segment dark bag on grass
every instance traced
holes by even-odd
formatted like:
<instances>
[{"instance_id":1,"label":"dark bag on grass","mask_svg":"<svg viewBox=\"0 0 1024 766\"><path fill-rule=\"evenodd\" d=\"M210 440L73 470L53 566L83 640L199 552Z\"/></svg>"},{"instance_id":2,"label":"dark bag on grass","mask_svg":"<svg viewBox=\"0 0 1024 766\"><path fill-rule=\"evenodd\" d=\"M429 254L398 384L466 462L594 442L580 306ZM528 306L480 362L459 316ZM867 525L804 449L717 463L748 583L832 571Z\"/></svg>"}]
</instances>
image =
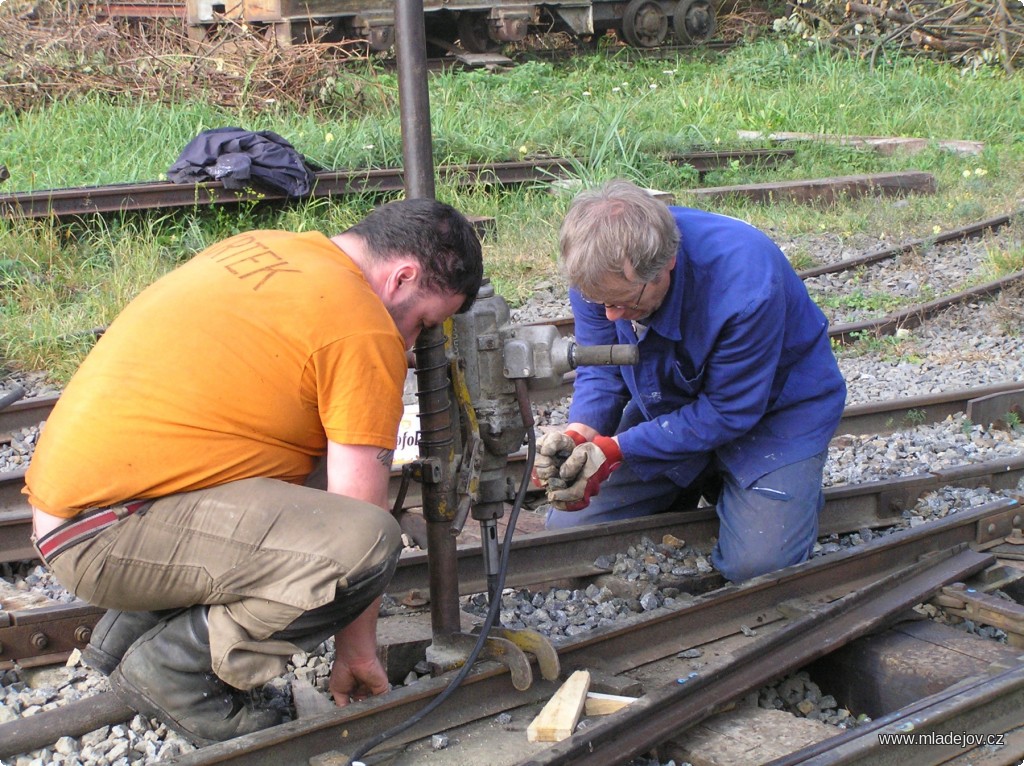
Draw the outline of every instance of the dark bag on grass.
<instances>
[{"instance_id":1,"label":"dark bag on grass","mask_svg":"<svg viewBox=\"0 0 1024 766\"><path fill-rule=\"evenodd\" d=\"M210 129L201 133L188 144L166 174L170 182L194 184L214 180L222 181L225 188L235 190L255 185L279 191L289 196L304 196L309 194L315 176L301 155L284 138L270 131L252 132L233 127Z\"/></svg>"}]
</instances>

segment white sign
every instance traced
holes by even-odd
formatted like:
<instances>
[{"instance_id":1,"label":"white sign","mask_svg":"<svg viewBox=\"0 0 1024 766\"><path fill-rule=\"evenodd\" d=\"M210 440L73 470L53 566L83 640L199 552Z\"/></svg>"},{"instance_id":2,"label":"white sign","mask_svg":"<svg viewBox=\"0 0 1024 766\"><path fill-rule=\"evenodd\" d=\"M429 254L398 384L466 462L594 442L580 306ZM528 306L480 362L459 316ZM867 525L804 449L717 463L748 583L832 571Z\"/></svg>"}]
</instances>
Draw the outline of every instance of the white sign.
<instances>
[{"instance_id":1,"label":"white sign","mask_svg":"<svg viewBox=\"0 0 1024 766\"><path fill-rule=\"evenodd\" d=\"M397 444L393 462L393 466L400 466L411 462L419 456L418 442L419 436L419 418L418 403L409 404L405 404L403 416L400 423Z\"/></svg>"}]
</instances>

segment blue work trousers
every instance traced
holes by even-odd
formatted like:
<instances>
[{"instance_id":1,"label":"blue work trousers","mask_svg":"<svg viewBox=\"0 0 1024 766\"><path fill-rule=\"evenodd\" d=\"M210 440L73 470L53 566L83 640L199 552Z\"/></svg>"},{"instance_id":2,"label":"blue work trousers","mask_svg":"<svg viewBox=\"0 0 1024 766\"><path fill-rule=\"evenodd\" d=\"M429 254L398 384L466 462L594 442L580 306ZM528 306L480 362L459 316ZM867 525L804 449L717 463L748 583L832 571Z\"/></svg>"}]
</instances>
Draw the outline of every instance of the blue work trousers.
<instances>
[{"instance_id":1,"label":"blue work trousers","mask_svg":"<svg viewBox=\"0 0 1024 766\"><path fill-rule=\"evenodd\" d=\"M601 485L599 494L592 498L587 508L573 513L549 509L546 521L548 530L647 516L689 506L694 507L702 494L715 505L720 524L718 541L712 553L712 563L726 579L736 582L808 560L817 537L819 515L824 505L822 475L827 455L826 451L808 459L782 467L763 476L746 489L712 456L706 469L690 487L681 487L665 477L645 481L634 474L626 462Z\"/></svg>"}]
</instances>

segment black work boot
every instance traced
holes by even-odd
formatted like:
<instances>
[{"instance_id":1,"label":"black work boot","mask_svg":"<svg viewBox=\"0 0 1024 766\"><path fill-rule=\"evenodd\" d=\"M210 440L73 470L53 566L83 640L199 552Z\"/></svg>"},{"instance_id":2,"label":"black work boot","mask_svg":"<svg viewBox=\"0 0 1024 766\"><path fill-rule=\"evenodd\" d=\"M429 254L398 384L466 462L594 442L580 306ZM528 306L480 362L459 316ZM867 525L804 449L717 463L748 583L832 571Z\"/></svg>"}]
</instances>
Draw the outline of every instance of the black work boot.
<instances>
[{"instance_id":1,"label":"black work boot","mask_svg":"<svg viewBox=\"0 0 1024 766\"><path fill-rule=\"evenodd\" d=\"M82 652L82 658L85 664L108 676L116 667L127 650L134 642L171 612L135 612L108 610L96 624L92 631L90 642Z\"/></svg>"},{"instance_id":2,"label":"black work boot","mask_svg":"<svg viewBox=\"0 0 1024 766\"><path fill-rule=\"evenodd\" d=\"M206 606L197 606L159 623L135 642L126 652L121 662L110 677L111 686L119 697L138 712L159 719L197 745L205 745L261 730L281 722L281 715L276 711L255 709L246 694L228 685L213 674Z\"/></svg>"}]
</instances>

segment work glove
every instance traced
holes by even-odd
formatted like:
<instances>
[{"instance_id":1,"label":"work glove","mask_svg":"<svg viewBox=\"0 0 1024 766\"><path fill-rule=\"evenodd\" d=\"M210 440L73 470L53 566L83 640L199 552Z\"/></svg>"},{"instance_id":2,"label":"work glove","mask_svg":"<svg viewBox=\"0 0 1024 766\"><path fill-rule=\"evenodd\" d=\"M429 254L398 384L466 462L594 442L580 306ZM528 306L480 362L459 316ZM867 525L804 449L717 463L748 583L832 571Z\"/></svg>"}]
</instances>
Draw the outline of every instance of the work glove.
<instances>
[{"instance_id":1,"label":"work glove","mask_svg":"<svg viewBox=\"0 0 1024 766\"><path fill-rule=\"evenodd\" d=\"M577 511L587 507L592 496L599 494L599 486L622 462L622 453L616 441L610 437L598 436L591 441L577 446L561 466L558 477L568 485L563 489L549 488L547 495L549 500L556 509L566 511Z\"/></svg>"},{"instance_id":2,"label":"work glove","mask_svg":"<svg viewBox=\"0 0 1024 766\"><path fill-rule=\"evenodd\" d=\"M539 488L548 489L550 479L556 479L559 475L559 469L577 446L586 442L585 437L570 429L563 432L549 432L544 434L538 442L537 451L531 476L533 484Z\"/></svg>"}]
</instances>

